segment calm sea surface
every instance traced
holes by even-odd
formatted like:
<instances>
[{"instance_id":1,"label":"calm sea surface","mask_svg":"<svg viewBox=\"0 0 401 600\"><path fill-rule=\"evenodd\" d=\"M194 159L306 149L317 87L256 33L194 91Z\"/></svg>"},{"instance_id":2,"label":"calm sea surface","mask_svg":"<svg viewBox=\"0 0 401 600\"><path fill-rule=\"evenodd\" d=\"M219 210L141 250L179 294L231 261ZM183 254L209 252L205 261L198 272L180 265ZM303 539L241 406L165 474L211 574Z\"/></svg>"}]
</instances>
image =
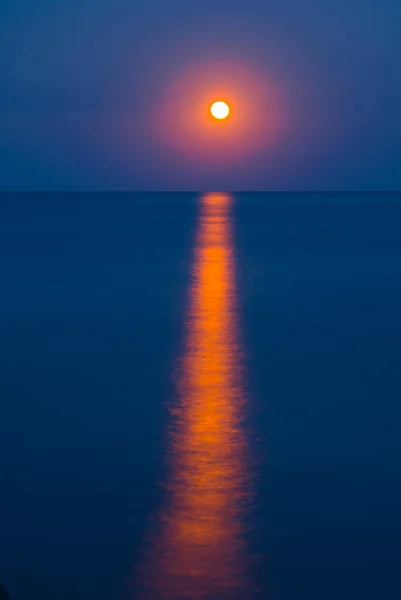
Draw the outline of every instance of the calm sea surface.
<instances>
[{"instance_id":1,"label":"calm sea surface","mask_svg":"<svg viewBox=\"0 0 401 600\"><path fill-rule=\"evenodd\" d=\"M3 194L0 198L0 580L14 600L364 600L400 600L401 589L401 194Z\"/></svg>"}]
</instances>

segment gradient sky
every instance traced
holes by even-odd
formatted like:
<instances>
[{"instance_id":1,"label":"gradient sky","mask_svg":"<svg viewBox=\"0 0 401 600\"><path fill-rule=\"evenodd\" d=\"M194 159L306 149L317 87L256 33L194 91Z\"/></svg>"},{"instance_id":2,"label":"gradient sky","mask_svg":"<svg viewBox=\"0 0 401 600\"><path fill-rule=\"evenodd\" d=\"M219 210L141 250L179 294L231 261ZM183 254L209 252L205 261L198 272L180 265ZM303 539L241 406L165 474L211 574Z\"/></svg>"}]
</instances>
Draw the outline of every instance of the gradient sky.
<instances>
[{"instance_id":1,"label":"gradient sky","mask_svg":"<svg viewBox=\"0 0 401 600\"><path fill-rule=\"evenodd\" d=\"M401 2L397 0L274 0L202 0L136 0L71 0L62 3L51 0L5 0L0 5L0 189L20 189L247 190L260 189L401 189ZM193 103L213 93L217 78L224 78L226 69L238 100L246 98L246 114L241 135L234 140L233 149L244 151L240 160L227 144L219 147L211 132L191 131ZM270 125L262 136L262 120Z\"/></svg>"}]
</instances>

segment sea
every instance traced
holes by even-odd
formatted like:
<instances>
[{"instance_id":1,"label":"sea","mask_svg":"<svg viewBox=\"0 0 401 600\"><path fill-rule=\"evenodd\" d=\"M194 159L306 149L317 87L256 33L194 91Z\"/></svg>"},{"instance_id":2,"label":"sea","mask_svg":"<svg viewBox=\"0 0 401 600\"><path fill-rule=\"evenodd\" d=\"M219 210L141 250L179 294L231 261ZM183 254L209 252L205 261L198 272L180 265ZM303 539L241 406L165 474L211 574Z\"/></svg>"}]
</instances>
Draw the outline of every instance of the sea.
<instances>
[{"instance_id":1,"label":"sea","mask_svg":"<svg viewBox=\"0 0 401 600\"><path fill-rule=\"evenodd\" d=\"M0 197L0 581L12 600L397 600L401 599L401 193L113 193L3 193Z\"/></svg>"}]
</instances>

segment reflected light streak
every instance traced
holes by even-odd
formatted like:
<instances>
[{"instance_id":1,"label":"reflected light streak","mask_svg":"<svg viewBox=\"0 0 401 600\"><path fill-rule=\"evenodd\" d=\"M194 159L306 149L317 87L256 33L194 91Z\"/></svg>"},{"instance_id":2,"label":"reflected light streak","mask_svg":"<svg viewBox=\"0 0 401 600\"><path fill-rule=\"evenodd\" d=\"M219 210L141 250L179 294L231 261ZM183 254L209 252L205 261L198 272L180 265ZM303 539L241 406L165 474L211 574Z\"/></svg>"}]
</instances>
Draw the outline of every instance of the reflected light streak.
<instances>
[{"instance_id":1,"label":"reflected light streak","mask_svg":"<svg viewBox=\"0 0 401 600\"><path fill-rule=\"evenodd\" d=\"M234 283L234 264L230 218L231 196L223 194L210 194L203 197L191 292L185 349L180 371L177 404L170 410L173 424L170 438L169 477L166 506L161 510L159 534L150 558L153 593L155 598L176 599L231 598L242 597L247 585L244 513L248 498L246 443L242 420L244 397L241 387L241 365L237 335L236 299Z\"/></svg>"}]
</instances>

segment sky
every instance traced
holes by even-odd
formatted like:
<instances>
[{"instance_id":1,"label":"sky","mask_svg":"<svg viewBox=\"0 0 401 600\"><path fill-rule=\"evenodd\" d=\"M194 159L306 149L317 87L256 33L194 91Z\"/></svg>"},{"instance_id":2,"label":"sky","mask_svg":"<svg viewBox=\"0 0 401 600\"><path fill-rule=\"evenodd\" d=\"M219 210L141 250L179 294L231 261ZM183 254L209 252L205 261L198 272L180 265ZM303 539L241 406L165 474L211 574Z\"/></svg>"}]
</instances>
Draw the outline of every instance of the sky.
<instances>
[{"instance_id":1,"label":"sky","mask_svg":"<svg viewBox=\"0 0 401 600\"><path fill-rule=\"evenodd\" d=\"M397 0L274 0L143 0L70 0L66 2L51 0L2 0L0 7L0 190L394 190L401 189L401 3ZM208 118L209 102L224 96L233 107L232 116L222 127Z\"/></svg>"}]
</instances>

